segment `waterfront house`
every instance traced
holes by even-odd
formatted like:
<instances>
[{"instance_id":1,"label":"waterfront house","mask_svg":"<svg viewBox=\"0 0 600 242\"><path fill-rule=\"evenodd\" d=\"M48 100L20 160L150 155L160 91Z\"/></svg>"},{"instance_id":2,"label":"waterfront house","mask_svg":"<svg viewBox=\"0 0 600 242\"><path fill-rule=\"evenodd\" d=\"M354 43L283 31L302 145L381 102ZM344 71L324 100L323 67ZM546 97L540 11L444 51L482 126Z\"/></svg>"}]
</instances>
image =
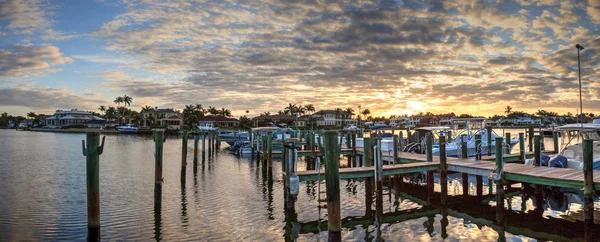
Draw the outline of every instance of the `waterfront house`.
<instances>
[{"instance_id":1,"label":"waterfront house","mask_svg":"<svg viewBox=\"0 0 600 242\"><path fill-rule=\"evenodd\" d=\"M408 123L409 125L409 118L404 116L399 116L401 117L391 118L390 121L390 126L399 127L403 127L401 128L407 127Z\"/></svg>"},{"instance_id":2,"label":"waterfront house","mask_svg":"<svg viewBox=\"0 0 600 242\"><path fill-rule=\"evenodd\" d=\"M226 117L222 115L206 115L208 116L200 117L199 120L199 126L211 127L230 128L235 128L239 127L239 120L234 118Z\"/></svg>"},{"instance_id":3,"label":"waterfront house","mask_svg":"<svg viewBox=\"0 0 600 242\"><path fill-rule=\"evenodd\" d=\"M69 110L58 110L51 116L47 116L39 121L43 124L50 127L71 128L79 127L84 128L99 128L103 127L106 122L106 119L93 115L92 113L75 109Z\"/></svg>"},{"instance_id":4,"label":"waterfront house","mask_svg":"<svg viewBox=\"0 0 600 242\"><path fill-rule=\"evenodd\" d=\"M181 114L176 111L172 108L159 109L153 109L142 112L142 128L163 127L169 130L178 130L182 128L183 122L183 118Z\"/></svg>"},{"instance_id":5,"label":"waterfront house","mask_svg":"<svg viewBox=\"0 0 600 242\"><path fill-rule=\"evenodd\" d=\"M357 125L357 120L353 119L349 113L343 112L338 112L335 110L321 110L312 115L313 117L318 118L317 122L318 126L338 126Z\"/></svg>"},{"instance_id":6,"label":"waterfront house","mask_svg":"<svg viewBox=\"0 0 600 242\"><path fill-rule=\"evenodd\" d=\"M271 122L275 124L284 124L290 126L294 124L296 120L296 116L292 115L282 114L276 114L274 115L263 115L252 118L255 127L266 126L268 126Z\"/></svg>"}]
</instances>

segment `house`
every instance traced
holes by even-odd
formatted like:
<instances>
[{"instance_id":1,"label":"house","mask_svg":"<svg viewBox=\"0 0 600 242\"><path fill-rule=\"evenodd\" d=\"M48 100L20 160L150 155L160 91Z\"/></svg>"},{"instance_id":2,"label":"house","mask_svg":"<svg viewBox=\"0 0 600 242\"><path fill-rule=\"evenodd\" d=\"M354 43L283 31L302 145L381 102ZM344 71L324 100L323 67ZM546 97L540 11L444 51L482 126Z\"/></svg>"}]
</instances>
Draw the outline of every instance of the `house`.
<instances>
[{"instance_id":1,"label":"house","mask_svg":"<svg viewBox=\"0 0 600 242\"><path fill-rule=\"evenodd\" d=\"M268 126L270 122L277 124L285 124L289 126L295 124L296 118L296 116L292 115L281 114L277 114L275 115L263 115L252 118L255 127L264 126Z\"/></svg>"},{"instance_id":2,"label":"house","mask_svg":"<svg viewBox=\"0 0 600 242\"><path fill-rule=\"evenodd\" d=\"M320 122L318 119L317 124L319 126L340 126L353 125L357 125L357 120L353 119L352 119L351 115L345 112L338 112L335 110L321 110L312 115L312 116L316 118L321 119Z\"/></svg>"},{"instance_id":3,"label":"house","mask_svg":"<svg viewBox=\"0 0 600 242\"><path fill-rule=\"evenodd\" d=\"M410 119L406 117L402 116L398 117L390 119L390 126L399 127L407 127L408 124Z\"/></svg>"},{"instance_id":4,"label":"house","mask_svg":"<svg viewBox=\"0 0 600 242\"><path fill-rule=\"evenodd\" d=\"M153 109L142 112L141 116L143 121L141 127L144 128L149 128L155 126L160 126L165 127L169 130L179 130L183 125L183 118L181 114L176 111L172 108L167 108L163 109Z\"/></svg>"},{"instance_id":5,"label":"house","mask_svg":"<svg viewBox=\"0 0 600 242\"><path fill-rule=\"evenodd\" d=\"M239 121L238 119L226 117L222 115L206 115L208 116L200 117L199 120L199 126L215 127L226 128L235 128L239 127Z\"/></svg>"},{"instance_id":6,"label":"house","mask_svg":"<svg viewBox=\"0 0 600 242\"><path fill-rule=\"evenodd\" d=\"M67 111L58 110L51 116L46 116L45 118L41 119L41 123L46 126L50 126L64 128L82 127L93 128L99 128L103 127L106 122L105 119L94 115L89 112L84 111L80 111L76 109L72 109Z\"/></svg>"}]
</instances>

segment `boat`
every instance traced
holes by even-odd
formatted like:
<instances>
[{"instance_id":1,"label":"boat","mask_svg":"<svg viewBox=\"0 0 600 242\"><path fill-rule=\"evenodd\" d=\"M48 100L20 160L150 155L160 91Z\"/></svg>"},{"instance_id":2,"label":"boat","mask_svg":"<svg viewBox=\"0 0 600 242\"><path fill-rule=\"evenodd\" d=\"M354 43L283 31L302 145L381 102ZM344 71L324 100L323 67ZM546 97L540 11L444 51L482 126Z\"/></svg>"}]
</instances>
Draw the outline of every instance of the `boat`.
<instances>
[{"instance_id":1,"label":"boat","mask_svg":"<svg viewBox=\"0 0 600 242\"><path fill-rule=\"evenodd\" d=\"M600 123L580 123L576 124L569 124L555 128L560 132L562 138L561 143L564 144L562 148L558 154L548 155L542 155L541 166L560 168L568 168L580 170L583 170L583 153L582 140L588 139L593 140L593 164L592 166L594 170L600 170ZM530 166L534 164L533 159L529 159L524 163Z\"/></svg>"},{"instance_id":2,"label":"boat","mask_svg":"<svg viewBox=\"0 0 600 242\"><path fill-rule=\"evenodd\" d=\"M139 132L139 128L134 126L133 124L129 124L122 126L118 126L117 129L120 133L137 133Z\"/></svg>"},{"instance_id":3,"label":"boat","mask_svg":"<svg viewBox=\"0 0 600 242\"><path fill-rule=\"evenodd\" d=\"M493 131L488 135L487 129L483 128L470 133L470 135L465 135L464 140L467 146L467 154L469 157L473 157L477 155L479 150L480 154L487 154L488 145L487 141L490 134L491 136L491 148L492 152L491 155L495 154L495 150L496 144L495 139L499 136ZM449 157L460 157L462 149L462 140L460 133L458 137L453 140L446 143L446 155ZM506 138L503 138L504 142L502 143L509 145L503 149L511 149L519 142L518 139L514 138L507 141ZM439 144L432 144L432 154L435 156L439 156ZM481 135L481 144L478 150L476 146L476 135Z\"/></svg>"},{"instance_id":4,"label":"boat","mask_svg":"<svg viewBox=\"0 0 600 242\"><path fill-rule=\"evenodd\" d=\"M219 135L219 139L224 140L228 145L233 146L235 142L239 140L244 141L248 141L249 139L249 133L247 132L220 132Z\"/></svg>"},{"instance_id":5,"label":"boat","mask_svg":"<svg viewBox=\"0 0 600 242\"><path fill-rule=\"evenodd\" d=\"M214 123L207 123L204 125L199 125L198 128L200 131L208 132L206 131L218 131L219 129L218 127L214 127L213 124Z\"/></svg>"}]
</instances>

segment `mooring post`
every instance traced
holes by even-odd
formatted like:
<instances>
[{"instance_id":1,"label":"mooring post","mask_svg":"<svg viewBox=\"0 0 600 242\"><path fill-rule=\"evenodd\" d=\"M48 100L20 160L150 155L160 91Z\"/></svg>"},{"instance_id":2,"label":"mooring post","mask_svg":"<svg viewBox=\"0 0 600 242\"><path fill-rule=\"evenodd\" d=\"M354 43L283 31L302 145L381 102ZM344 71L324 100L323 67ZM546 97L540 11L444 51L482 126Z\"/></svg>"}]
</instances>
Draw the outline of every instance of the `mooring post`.
<instances>
[{"instance_id":1,"label":"mooring post","mask_svg":"<svg viewBox=\"0 0 600 242\"><path fill-rule=\"evenodd\" d=\"M88 229L90 236L92 240L99 240L100 232L99 234L100 226L100 205L99 182L99 157L103 152L105 136L103 137L101 146L100 143L100 133L96 131L86 132L86 140L82 140L82 152L86 159L86 174L87 196ZM87 140L87 148L86 146L86 142Z\"/></svg>"},{"instance_id":2,"label":"mooring post","mask_svg":"<svg viewBox=\"0 0 600 242\"><path fill-rule=\"evenodd\" d=\"M358 161L357 157L356 144L356 136L357 136L356 132L354 132L351 134L351 138L352 156L352 160L354 167L358 167L357 161Z\"/></svg>"},{"instance_id":3,"label":"mooring post","mask_svg":"<svg viewBox=\"0 0 600 242\"><path fill-rule=\"evenodd\" d=\"M198 152L199 138L199 134L196 132L193 133L194 139L194 154L193 165L195 169L198 165Z\"/></svg>"},{"instance_id":4,"label":"mooring post","mask_svg":"<svg viewBox=\"0 0 600 242\"><path fill-rule=\"evenodd\" d=\"M541 164L541 139L540 135L535 135L534 137L535 141L534 146L535 150L534 151L534 165L536 166L540 166Z\"/></svg>"},{"instance_id":5,"label":"mooring post","mask_svg":"<svg viewBox=\"0 0 600 242\"><path fill-rule=\"evenodd\" d=\"M181 178L180 178L182 183L185 182L185 175L187 163L187 155L188 145L187 147L188 139L188 134L186 130L184 130L182 136L182 153L181 158L182 156L181 171Z\"/></svg>"},{"instance_id":6,"label":"mooring post","mask_svg":"<svg viewBox=\"0 0 600 242\"><path fill-rule=\"evenodd\" d=\"M558 132L554 131L553 134L553 141L554 153L558 154L559 152L559 145Z\"/></svg>"},{"instance_id":7,"label":"mooring post","mask_svg":"<svg viewBox=\"0 0 600 242\"><path fill-rule=\"evenodd\" d=\"M475 137L475 160L481 160L483 149L482 151L481 138L481 134L476 134Z\"/></svg>"},{"instance_id":8,"label":"mooring post","mask_svg":"<svg viewBox=\"0 0 600 242\"><path fill-rule=\"evenodd\" d=\"M397 161L398 163L398 135L393 135L393 160L392 164L396 164Z\"/></svg>"},{"instance_id":9,"label":"mooring post","mask_svg":"<svg viewBox=\"0 0 600 242\"><path fill-rule=\"evenodd\" d=\"M467 136L463 134L462 136L461 134L461 158L464 159L468 159L468 149L466 139Z\"/></svg>"},{"instance_id":10,"label":"mooring post","mask_svg":"<svg viewBox=\"0 0 600 242\"><path fill-rule=\"evenodd\" d=\"M432 162L433 160L433 155L432 151L433 139L431 133L427 133L426 136L426 156L427 162ZM440 153L441 151L441 146L440 148Z\"/></svg>"},{"instance_id":11,"label":"mooring post","mask_svg":"<svg viewBox=\"0 0 600 242\"><path fill-rule=\"evenodd\" d=\"M262 157L263 155L262 159L264 167L266 167L266 162L268 158L268 156L267 151L268 153L267 141L268 137L266 136L262 136Z\"/></svg>"},{"instance_id":12,"label":"mooring post","mask_svg":"<svg viewBox=\"0 0 600 242\"><path fill-rule=\"evenodd\" d=\"M591 241L598 238L593 238L592 234L594 222L594 206L593 202L595 193L594 187L593 174L593 140L583 140L583 150L584 172L584 221L585 241Z\"/></svg>"},{"instance_id":13,"label":"mooring post","mask_svg":"<svg viewBox=\"0 0 600 242\"><path fill-rule=\"evenodd\" d=\"M447 134L448 138L447 136L447 142L451 142L452 140L452 132L450 129L448 132L447 130Z\"/></svg>"},{"instance_id":14,"label":"mooring post","mask_svg":"<svg viewBox=\"0 0 600 242\"><path fill-rule=\"evenodd\" d=\"M496 210L497 208L496 220L498 224L502 224L504 220L504 200L505 196L504 187L504 183L503 160L503 155L502 146L500 145L503 141L503 137L496 137L496 155L495 159L496 163L495 178L494 176L496 187Z\"/></svg>"},{"instance_id":15,"label":"mooring post","mask_svg":"<svg viewBox=\"0 0 600 242\"><path fill-rule=\"evenodd\" d=\"M403 135L402 130L400 130L398 136L398 150L401 151L403 150Z\"/></svg>"},{"instance_id":16,"label":"mooring post","mask_svg":"<svg viewBox=\"0 0 600 242\"><path fill-rule=\"evenodd\" d=\"M507 146L506 150L506 154L511 154L511 134L507 132L506 134L505 132L505 143Z\"/></svg>"},{"instance_id":17,"label":"mooring post","mask_svg":"<svg viewBox=\"0 0 600 242\"><path fill-rule=\"evenodd\" d=\"M526 158L525 152L526 152L525 148L525 144L524 133L520 132L522 133L519 133L519 141L520 155L520 159L521 163L524 163Z\"/></svg>"},{"instance_id":18,"label":"mooring post","mask_svg":"<svg viewBox=\"0 0 600 242\"><path fill-rule=\"evenodd\" d=\"M325 160L326 180L326 195L328 214L328 226L329 236L328 241L341 241L341 218L339 182L339 168L338 164L339 156L337 140L337 131L325 131L324 136L324 147L325 151L324 156Z\"/></svg>"},{"instance_id":19,"label":"mooring post","mask_svg":"<svg viewBox=\"0 0 600 242\"><path fill-rule=\"evenodd\" d=\"M365 180L365 199L366 213L368 216L371 212L372 205L373 201L373 177L366 177ZM364 140L363 151L364 149L363 160L363 167L371 167L373 163L371 139L371 137L367 137L362 140Z\"/></svg>"},{"instance_id":20,"label":"mooring post","mask_svg":"<svg viewBox=\"0 0 600 242\"><path fill-rule=\"evenodd\" d=\"M272 172L273 150L273 134L274 133L270 132L268 134L268 168L269 172ZM285 136L285 133L282 135Z\"/></svg>"},{"instance_id":21,"label":"mooring post","mask_svg":"<svg viewBox=\"0 0 600 242\"><path fill-rule=\"evenodd\" d=\"M440 175L441 197L441 204L446 206L447 202L448 187L447 172L447 168L448 170L447 164L446 143L445 136L441 135L440 137L439 135L440 159Z\"/></svg>"},{"instance_id":22,"label":"mooring post","mask_svg":"<svg viewBox=\"0 0 600 242\"><path fill-rule=\"evenodd\" d=\"M154 131L155 155L155 184L157 185L161 185L162 183L163 160L163 144L166 140L163 129L158 129Z\"/></svg>"},{"instance_id":23,"label":"mooring post","mask_svg":"<svg viewBox=\"0 0 600 242\"><path fill-rule=\"evenodd\" d=\"M491 146L492 140L492 128L491 126L487 126L486 128L487 138L487 155L491 155L492 153L492 144Z\"/></svg>"},{"instance_id":24,"label":"mooring post","mask_svg":"<svg viewBox=\"0 0 600 242\"><path fill-rule=\"evenodd\" d=\"M376 197L376 220L380 223L378 223L377 227L380 228L383 211L383 177L382 172L383 160L381 146L381 136L378 135L376 142L377 146L374 149L374 157L376 157L374 160L375 167Z\"/></svg>"},{"instance_id":25,"label":"mooring post","mask_svg":"<svg viewBox=\"0 0 600 242\"><path fill-rule=\"evenodd\" d=\"M202 140L202 158L204 161L205 157L206 154L205 153L206 147L204 146L206 146L205 142L206 134L205 132L201 132Z\"/></svg>"},{"instance_id":26,"label":"mooring post","mask_svg":"<svg viewBox=\"0 0 600 242\"><path fill-rule=\"evenodd\" d=\"M411 134L411 131L407 129L407 141L408 143L412 143L413 142L413 138Z\"/></svg>"},{"instance_id":27,"label":"mooring post","mask_svg":"<svg viewBox=\"0 0 600 242\"><path fill-rule=\"evenodd\" d=\"M533 125L530 125L528 129L528 137L529 147L529 151L532 152L534 147L533 148L534 144L533 146L534 130Z\"/></svg>"}]
</instances>

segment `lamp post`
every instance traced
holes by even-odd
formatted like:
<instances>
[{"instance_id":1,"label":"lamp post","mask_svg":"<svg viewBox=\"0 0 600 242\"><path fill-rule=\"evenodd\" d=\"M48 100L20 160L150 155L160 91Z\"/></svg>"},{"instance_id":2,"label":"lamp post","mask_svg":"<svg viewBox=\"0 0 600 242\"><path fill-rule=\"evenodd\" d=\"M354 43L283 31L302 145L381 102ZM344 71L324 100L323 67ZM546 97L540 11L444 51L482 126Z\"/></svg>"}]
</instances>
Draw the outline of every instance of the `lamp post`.
<instances>
[{"instance_id":1,"label":"lamp post","mask_svg":"<svg viewBox=\"0 0 600 242\"><path fill-rule=\"evenodd\" d=\"M584 120L583 119L582 100L581 80L581 76L580 57L580 51L584 49L584 47L578 44L576 44L577 53L578 65L578 73L579 85L579 89L580 109L580 126L581 128L580 133L582 136L582 140L583 138L583 124Z\"/></svg>"}]
</instances>

